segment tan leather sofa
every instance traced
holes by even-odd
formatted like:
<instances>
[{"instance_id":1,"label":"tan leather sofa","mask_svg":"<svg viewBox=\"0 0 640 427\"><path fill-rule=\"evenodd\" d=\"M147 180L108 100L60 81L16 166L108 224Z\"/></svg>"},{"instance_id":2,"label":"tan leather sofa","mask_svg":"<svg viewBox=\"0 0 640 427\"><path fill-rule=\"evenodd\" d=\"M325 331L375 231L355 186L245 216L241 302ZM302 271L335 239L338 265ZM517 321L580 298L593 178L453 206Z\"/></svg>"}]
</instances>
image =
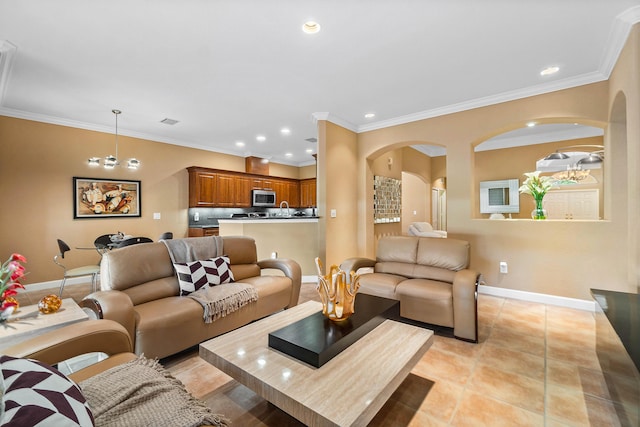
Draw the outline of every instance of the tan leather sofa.
<instances>
[{"instance_id":1,"label":"tan leather sofa","mask_svg":"<svg viewBox=\"0 0 640 427\"><path fill-rule=\"evenodd\" d=\"M133 345L129 334L126 329L115 321L107 320L90 320L72 324L34 337L4 349L2 353L6 355L27 359L34 359L52 366L75 357L92 353L104 353L107 357L97 362L67 375L68 378L78 384L110 369L134 361L137 357L133 352ZM154 393L166 393L167 389ZM202 427L210 426L204 423ZM50 410L51 406L46 407Z\"/></svg>"},{"instance_id":2,"label":"tan leather sofa","mask_svg":"<svg viewBox=\"0 0 640 427\"><path fill-rule=\"evenodd\" d=\"M111 319L121 324L130 334L136 354L142 354L150 358L163 358L276 312L297 305L301 283L301 269L297 262L287 259L270 259L258 261L255 242L251 237L237 236L224 236L223 241L223 252L229 258L235 281L250 284L257 289L258 299L211 323L205 323L203 319L203 308L199 303L188 297L181 297L178 280L166 245L162 242L146 243L113 250L105 254L101 262L100 282L101 290L82 299L81 306L92 309L100 319ZM262 275L263 269L278 269L285 275ZM208 239L204 237L192 239Z\"/></svg>"},{"instance_id":3,"label":"tan leather sofa","mask_svg":"<svg viewBox=\"0 0 640 427\"><path fill-rule=\"evenodd\" d=\"M373 267L373 272L360 275L360 288L358 292L399 300L402 317L426 323L452 328L456 338L473 342L478 341L477 306L477 286L481 276L475 271L468 269L470 245L464 240L408 236L390 236L379 239L376 260L364 258L351 258L343 262L340 267L346 272L357 271L364 267Z\"/></svg>"}]
</instances>

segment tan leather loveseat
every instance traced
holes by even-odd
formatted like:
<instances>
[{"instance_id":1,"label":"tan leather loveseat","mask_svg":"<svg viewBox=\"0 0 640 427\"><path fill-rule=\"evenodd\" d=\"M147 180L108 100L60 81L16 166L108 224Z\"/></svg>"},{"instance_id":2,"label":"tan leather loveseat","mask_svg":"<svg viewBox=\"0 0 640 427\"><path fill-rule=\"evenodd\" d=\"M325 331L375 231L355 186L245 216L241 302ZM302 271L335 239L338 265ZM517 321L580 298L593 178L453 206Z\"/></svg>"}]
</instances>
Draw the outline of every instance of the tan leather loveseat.
<instances>
[{"instance_id":1,"label":"tan leather loveseat","mask_svg":"<svg viewBox=\"0 0 640 427\"><path fill-rule=\"evenodd\" d=\"M163 242L145 243L113 250L104 255L101 263L100 282L101 291L93 293L84 298L81 305L95 311L98 318L114 320L124 326L131 336L136 354L152 358L166 357L278 311L295 306L298 301L301 283L301 271L298 262L286 259L270 259L258 261L255 241L249 237L224 236L223 241L223 253L228 256L235 281L250 284L257 290L258 299L210 323L204 323L202 305L188 297L180 296L179 284L167 247ZM279 269L284 275L262 275L262 269ZM211 239L211 237L189 238L190 239Z\"/></svg>"},{"instance_id":2,"label":"tan leather loveseat","mask_svg":"<svg viewBox=\"0 0 640 427\"><path fill-rule=\"evenodd\" d=\"M358 292L399 300L402 317L426 323L453 328L455 337L468 341L477 342L477 287L480 277L478 273L469 269L469 243L463 240L409 236L390 236L379 239L376 260L361 258L352 258L344 261L340 266L343 271L356 271L364 267L373 267L373 273L360 275L360 288Z\"/></svg>"}]
</instances>

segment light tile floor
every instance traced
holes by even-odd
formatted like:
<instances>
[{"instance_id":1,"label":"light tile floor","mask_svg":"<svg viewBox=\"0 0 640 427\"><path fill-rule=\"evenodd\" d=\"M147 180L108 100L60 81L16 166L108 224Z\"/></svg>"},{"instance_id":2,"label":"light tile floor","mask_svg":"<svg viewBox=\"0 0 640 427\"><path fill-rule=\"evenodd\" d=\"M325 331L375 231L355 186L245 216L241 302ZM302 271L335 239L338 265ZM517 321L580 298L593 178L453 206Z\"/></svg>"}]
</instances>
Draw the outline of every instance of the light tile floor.
<instances>
[{"instance_id":1,"label":"light tile floor","mask_svg":"<svg viewBox=\"0 0 640 427\"><path fill-rule=\"evenodd\" d=\"M431 348L372 421L370 426L552 426L639 426L638 409L640 401L635 389L626 395L613 397L609 392L596 355L594 313L491 296L479 295L480 344L471 344L438 334ZM163 364L179 379L194 396L203 400L216 411L229 417L235 426L301 426L299 422L198 357L197 347L162 360ZM318 298L313 284L303 284L300 302ZM65 289L65 297L77 295L69 288L70 295Z\"/></svg>"}]
</instances>

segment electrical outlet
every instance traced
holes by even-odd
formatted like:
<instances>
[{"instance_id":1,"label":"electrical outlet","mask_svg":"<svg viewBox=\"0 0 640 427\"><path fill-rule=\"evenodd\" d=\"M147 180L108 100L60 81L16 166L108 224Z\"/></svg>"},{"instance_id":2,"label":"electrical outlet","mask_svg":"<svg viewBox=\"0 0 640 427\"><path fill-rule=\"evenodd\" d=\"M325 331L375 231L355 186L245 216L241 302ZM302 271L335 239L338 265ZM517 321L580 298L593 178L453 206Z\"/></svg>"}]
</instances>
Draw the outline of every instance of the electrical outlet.
<instances>
[{"instance_id":1,"label":"electrical outlet","mask_svg":"<svg viewBox=\"0 0 640 427\"><path fill-rule=\"evenodd\" d=\"M500 273L507 274L508 272L508 266L507 262L502 261L499 265L499 269Z\"/></svg>"}]
</instances>

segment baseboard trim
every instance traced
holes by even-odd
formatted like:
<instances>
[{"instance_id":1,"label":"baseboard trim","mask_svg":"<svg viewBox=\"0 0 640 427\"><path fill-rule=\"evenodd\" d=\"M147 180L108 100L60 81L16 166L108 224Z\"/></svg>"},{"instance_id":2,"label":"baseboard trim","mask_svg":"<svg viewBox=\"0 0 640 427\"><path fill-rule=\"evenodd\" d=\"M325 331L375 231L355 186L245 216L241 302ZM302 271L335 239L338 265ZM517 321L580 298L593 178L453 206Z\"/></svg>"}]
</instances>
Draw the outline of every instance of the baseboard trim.
<instances>
[{"instance_id":1,"label":"baseboard trim","mask_svg":"<svg viewBox=\"0 0 640 427\"><path fill-rule=\"evenodd\" d=\"M591 301L564 297L510 289L495 287L484 285L478 285L478 292L482 294L501 297L533 302L557 306L593 312L595 311L595 302Z\"/></svg>"}]
</instances>

